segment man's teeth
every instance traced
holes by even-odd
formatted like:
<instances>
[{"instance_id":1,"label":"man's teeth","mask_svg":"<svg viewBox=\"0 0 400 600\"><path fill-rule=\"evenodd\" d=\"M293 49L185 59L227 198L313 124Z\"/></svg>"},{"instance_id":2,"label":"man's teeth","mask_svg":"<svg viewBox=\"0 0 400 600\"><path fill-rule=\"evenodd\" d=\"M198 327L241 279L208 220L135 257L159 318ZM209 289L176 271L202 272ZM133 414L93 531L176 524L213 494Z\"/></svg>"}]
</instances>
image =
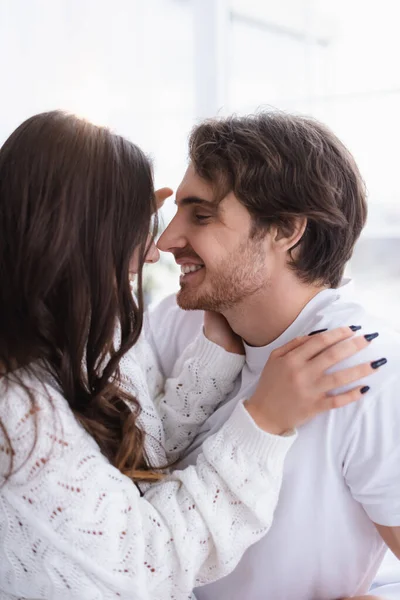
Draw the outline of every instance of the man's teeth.
<instances>
[{"instance_id":1,"label":"man's teeth","mask_svg":"<svg viewBox=\"0 0 400 600\"><path fill-rule=\"evenodd\" d=\"M191 272L194 272L202 268L203 265L181 265L181 272L183 275L187 274Z\"/></svg>"}]
</instances>

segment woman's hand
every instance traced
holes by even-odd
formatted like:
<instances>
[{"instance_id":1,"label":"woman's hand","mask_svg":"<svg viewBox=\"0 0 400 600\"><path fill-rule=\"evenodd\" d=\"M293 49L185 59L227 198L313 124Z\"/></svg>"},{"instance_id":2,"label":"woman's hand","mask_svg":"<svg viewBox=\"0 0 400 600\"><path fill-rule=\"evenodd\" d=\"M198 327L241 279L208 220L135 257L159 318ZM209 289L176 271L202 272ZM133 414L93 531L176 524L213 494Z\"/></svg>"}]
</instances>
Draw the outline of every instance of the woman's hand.
<instances>
[{"instance_id":1,"label":"woman's hand","mask_svg":"<svg viewBox=\"0 0 400 600\"><path fill-rule=\"evenodd\" d=\"M218 313L209 311L204 312L204 335L212 342L224 348L227 352L244 355L245 353L242 340L238 335L234 333L225 317Z\"/></svg>"},{"instance_id":2,"label":"woman's hand","mask_svg":"<svg viewBox=\"0 0 400 600\"><path fill-rule=\"evenodd\" d=\"M173 190L172 189L168 187L164 187L159 189L155 191L155 196L157 204L158 209L160 209L163 205L166 199L172 195L173 194Z\"/></svg>"},{"instance_id":3,"label":"woman's hand","mask_svg":"<svg viewBox=\"0 0 400 600\"><path fill-rule=\"evenodd\" d=\"M329 374L326 373L329 368L367 347L370 342L363 336L355 336L349 327L342 327L337 329L316 335L297 338L272 352L262 373L256 390L252 397L245 402L245 407L259 426L270 433L279 434L289 431L321 412L344 406L359 399L368 390L368 386L359 386L347 392L337 395L329 395L333 390L356 381L373 373L374 369L369 362Z\"/></svg>"}]
</instances>

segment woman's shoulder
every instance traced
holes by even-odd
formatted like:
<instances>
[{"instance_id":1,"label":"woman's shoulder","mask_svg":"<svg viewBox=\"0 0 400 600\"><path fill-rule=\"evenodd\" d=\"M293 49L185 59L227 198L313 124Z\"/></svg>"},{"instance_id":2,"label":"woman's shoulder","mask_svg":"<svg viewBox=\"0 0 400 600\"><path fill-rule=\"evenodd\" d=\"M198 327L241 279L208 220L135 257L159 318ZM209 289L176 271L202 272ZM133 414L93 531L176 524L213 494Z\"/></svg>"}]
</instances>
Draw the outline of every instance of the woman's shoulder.
<instances>
[{"instance_id":1,"label":"woman's shoulder","mask_svg":"<svg viewBox=\"0 0 400 600\"><path fill-rule=\"evenodd\" d=\"M60 391L59 387L52 376L46 372L44 368L36 366L23 369L19 369L1 378L0 383L0 418L15 425L21 421L25 421L29 414L33 414L39 410L45 415L54 410L60 411L66 414L71 414L68 403Z\"/></svg>"},{"instance_id":2,"label":"woman's shoulder","mask_svg":"<svg viewBox=\"0 0 400 600\"><path fill-rule=\"evenodd\" d=\"M64 397L53 380L48 376L43 376L43 371L37 367L23 370L19 370L1 379L0 386L0 480L8 476L11 472L16 474L16 479L22 481L24 477L28 477L36 467L46 464L50 456L55 456L72 445L79 437L86 436L91 439L78 422Z\"/></svg>"}]
</instances>

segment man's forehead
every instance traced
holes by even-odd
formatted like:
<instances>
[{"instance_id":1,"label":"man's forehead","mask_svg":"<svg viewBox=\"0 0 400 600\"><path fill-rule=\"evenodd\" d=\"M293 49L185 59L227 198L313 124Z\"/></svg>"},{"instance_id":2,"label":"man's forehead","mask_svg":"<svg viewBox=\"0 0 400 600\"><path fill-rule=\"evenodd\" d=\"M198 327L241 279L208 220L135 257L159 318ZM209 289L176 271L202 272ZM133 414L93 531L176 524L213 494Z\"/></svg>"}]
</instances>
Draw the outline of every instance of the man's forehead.
<instances>
[{"instance_id":1,"label":"man's forehead","mask_svg":"<svg viewBox=\"0 0 400 600\"><path fill-rule=\"evenodd\" d=\"M197 198L212 204L215 202L215 194L212 185L202 178L195 172L194 168L190 165L186 171L183 178L176 191L176 204L179 204L187 198Z\"/></svg>"}]
</instances>

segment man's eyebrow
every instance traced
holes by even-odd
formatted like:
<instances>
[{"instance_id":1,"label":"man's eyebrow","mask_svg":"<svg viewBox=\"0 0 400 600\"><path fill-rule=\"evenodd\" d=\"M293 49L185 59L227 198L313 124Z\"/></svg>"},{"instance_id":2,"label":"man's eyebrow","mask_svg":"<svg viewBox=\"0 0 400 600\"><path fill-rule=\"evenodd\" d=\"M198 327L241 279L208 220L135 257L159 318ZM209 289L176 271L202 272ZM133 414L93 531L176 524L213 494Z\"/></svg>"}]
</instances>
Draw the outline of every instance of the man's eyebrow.
<instances>
[{"instance_id":1,"label":"man's eyebrow","mask_svg":"<svg viewBox=\"0 0 400 600\"><path fill-rule=\"evenodd\" d=\"M187 196L178 201L175 199L175 204L179 206L183 206L196 205L206 207L213 210L217 210L217 204L213 201L207 200L203 198L195 196Z\"/></svg>"}]
</instances>

